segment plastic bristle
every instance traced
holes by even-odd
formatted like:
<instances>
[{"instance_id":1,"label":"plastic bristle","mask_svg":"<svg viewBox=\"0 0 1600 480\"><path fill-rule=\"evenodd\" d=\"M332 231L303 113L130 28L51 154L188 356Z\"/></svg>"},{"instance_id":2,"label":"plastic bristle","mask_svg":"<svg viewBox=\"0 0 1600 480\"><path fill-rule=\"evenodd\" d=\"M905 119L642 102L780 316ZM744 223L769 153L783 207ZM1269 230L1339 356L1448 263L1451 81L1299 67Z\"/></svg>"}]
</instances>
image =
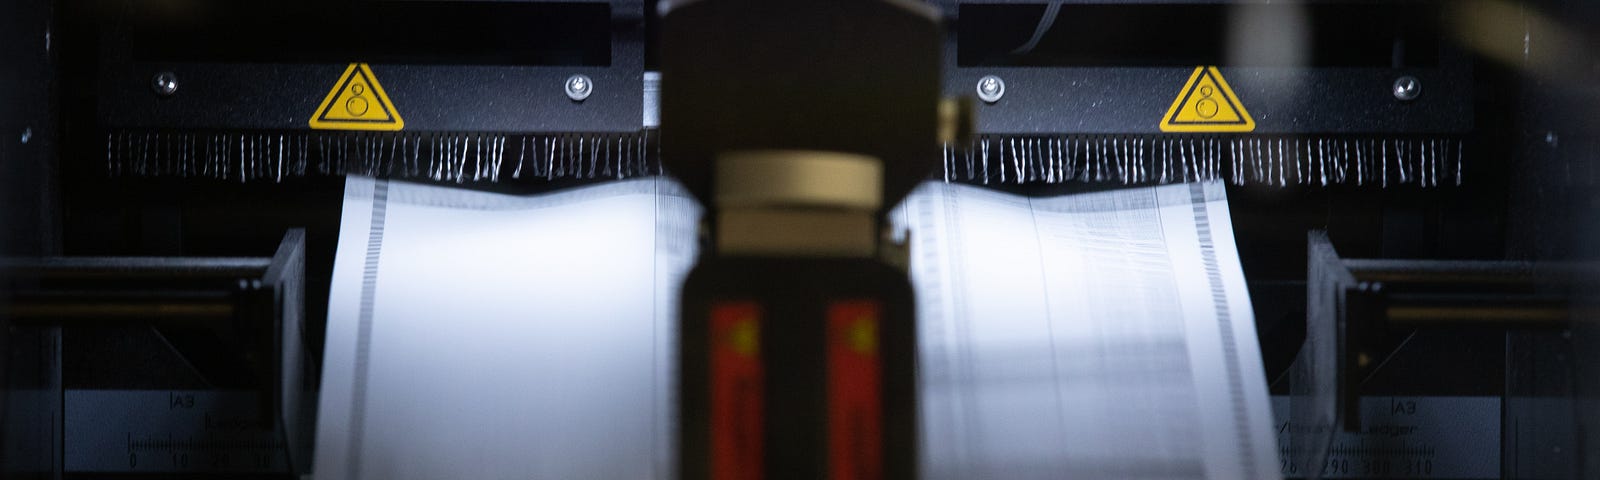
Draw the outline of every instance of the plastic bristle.
<instances>
[{"instance_id":1,"label":"plastic bristle","mask_svg":"<svg viewBox=\"0 0 1600 480\"><path fill-rule=\"evenodd\" d=\"M425 132L260 132L238 133L142 131L115 131L106 135L106 173L114 177L161 177L206 178L243 182L279 182L298 177L353 174L459 183L497 183L506 179L541 178L546 180L620 178L661 174L654 132L649 130L632 133L610 134L513 134Z\"/></svg>"},{"instance_id":2,"label":"plastic bristle","mask_svg":"<svg viewBox=\"0 0 1600 480\"><path fill-rule=\"evenodd\" d=\"M1173 135L1145 136L1087 135L1022 136L991 135L979 137L964 145L946 145L941 177L949 182L981 184L1026 184L1078 182L1113 183L1131 185L1220 180L1239 185L1296 185L1325 186L1344 184L1364 186L1390 186L1408 184L1426 187L1461 184L1467 141L1454 137L1292 136L1207 136Z\"/></svg>"}]
</instances>

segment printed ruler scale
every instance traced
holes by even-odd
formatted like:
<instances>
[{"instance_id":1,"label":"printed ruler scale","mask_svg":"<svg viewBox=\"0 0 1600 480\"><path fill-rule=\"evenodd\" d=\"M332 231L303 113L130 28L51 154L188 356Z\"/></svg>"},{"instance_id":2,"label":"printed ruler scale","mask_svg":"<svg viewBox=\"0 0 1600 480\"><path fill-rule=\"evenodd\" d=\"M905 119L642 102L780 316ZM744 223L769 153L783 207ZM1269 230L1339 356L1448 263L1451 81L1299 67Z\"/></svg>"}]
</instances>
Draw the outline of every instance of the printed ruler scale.
<instances>
[{"instance_id":1,"label":"printed ruler scale","mask_svg":"<svg viewBox=\"0 0 1600 480\"><path fill-rule=\"evenodd\" d=\"M1500 479L1501 447L1500 399L1496 397L1362 397L1362 424L1358 432L1336 432L1320 472L1322 478L1335 479L1380 478L1451 479ZM1273 396L1272 403L1276 418L1280 419L1275 425L1278 436L1281 473L1286 478L1309 478L1302 466L1290 461L1289 433L1298 427L1289 421L1289 397Z\"/></svg>"},{"instance_id":2,"label":"printed ruler scale","mask_svg":"<svg viewBox=\"0 0 1600 480\"><path fill-rule=\"evenodd\" d=\"M72 473L285 473L289 471L284 440L257 423L259 395L251 391L83 390L68 390L65 394L65 471Z\"/></svg>"}]
</instances>

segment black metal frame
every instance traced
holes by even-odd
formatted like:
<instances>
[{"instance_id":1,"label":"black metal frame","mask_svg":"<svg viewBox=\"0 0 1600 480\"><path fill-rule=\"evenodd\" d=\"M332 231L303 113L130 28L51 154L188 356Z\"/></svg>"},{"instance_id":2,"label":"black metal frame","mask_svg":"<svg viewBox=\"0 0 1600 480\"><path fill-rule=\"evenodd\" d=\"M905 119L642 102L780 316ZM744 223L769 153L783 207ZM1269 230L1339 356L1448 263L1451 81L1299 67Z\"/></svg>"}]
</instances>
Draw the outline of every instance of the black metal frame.
<instances>
[{"instance_id":1,"label":"black metal frame","mask_svg":"<svg viewBox=\"0 0 1600 480\"><path fill-rule=\"evenodd\" d=\"M7 272L10 297L0 308L0 315L19 328L50 330L67 326L84 327L144 325L176 325L214 329L253 347L242 356L258 370L259 424L283 436L292 468L301 474L310 470L315 421L316 378L303 375L317 368L304 332L305 231L295 228L285 233L273 257L46 257L0 261L0 270ZM65 422L64 412L54 416L54 422ZM62 368L58 361L44 364Z\"/></svg>"},{"instance_id":2,"label":"black metal frame","mask_svg":"<svg viewBox=\"0 0 1600 480\"><path fill-rule=\"evenodd\" d=\"M1338 430L1359 431L1362 425L1360 403L1363 381L1384 364L1380 360L1401 346L1403 333L1421 329L1489 329L1509 331L1557 331L1574 327L1582 314L1573 300L1583 293L1577 286L1600 270L1600 264L1575 262L1341 259L1325 233L1313 231L1308 237L1308 259L1306 337L1291 372L1291 417L1305 431L1292 433L1291 460L1307 471L1320 464L1329 438ZM1561 376L1560 366L1545 366L1543 374Z\"/></svg>"},{"instance_id":3,"label":"black metal frame","mask_svg":"<svg viewBox=\"0 0 1600 480\"><path fill-rule=\"evenodd\" d=\"M1457 48L1441 47L1437 66L1397 68L1348 67L1344 68L1307 68L1219 67L1233 90L1248 103L1247 108L1257 122L1256 134L1385 134L1461 134L1474 127L1471 59ZM1160 134L1159 121L1195 67L965 67L958 65L956 55L959 36L954 30L945 37L944 92L946 96L973 96L979 78L995 74L1005 81L1005 94L997 103L980 103L976 110L976 133L981 135L1100 134L1109 135ZM1045 3L992 0L936 0L949 24L959 23L961 5ZM1411 101L1398 101L1391 92L1393 81L1409 74L1422 82L1426 93ZM1127 4L1172 3L1129 0L1066 1L1064 9L1076 4ZM1200 1L1179 3L1230 3Z\"/></svg>"},{"instance_id":4,"label":"black metal frame","mask_svg":"<svg viewBox=\"0 0 1600 480\"><path fill-rule=\"evenodd\" d=\"M547 2L609 4L611 18L609 66L533 66L372 64L371 68L405 120L405 131L554 133L569 132L635 133L642 128L644 53L643 5L639 0ZM99 119L107 129L156 128L175 130L309 130L308 120L348 64L196 63L160 63L135 60L126 45L126 26L116 25L102 36L98 77ZM569 99L563 88L566 78L579 73L592 78L595 92L581 102ZM180 88L171 96L161 96L151 89L151 79L162 71L176 74ZM349 58L348 62L364 62L364 58Z\"/></svg>"}]
</instances>

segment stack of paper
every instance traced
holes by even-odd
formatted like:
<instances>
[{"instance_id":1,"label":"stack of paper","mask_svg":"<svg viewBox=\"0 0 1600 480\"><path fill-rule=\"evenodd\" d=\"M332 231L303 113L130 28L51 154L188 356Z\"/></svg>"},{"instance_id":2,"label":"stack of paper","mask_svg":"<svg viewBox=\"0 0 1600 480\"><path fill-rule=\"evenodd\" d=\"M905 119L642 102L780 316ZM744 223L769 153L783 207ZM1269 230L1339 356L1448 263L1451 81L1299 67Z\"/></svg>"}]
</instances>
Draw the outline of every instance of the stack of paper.
<instances>
[{"instance_id":1,"label":"stack of paper","mask_svg":"<svg viewBox=\"0 0 1600 480\"><path fill-rule=\"evenodd\" d=\"M929 183L905 202L895 218L911 230L913 279L918 293L924 476L931 479L1005 478L1010 479L1104 478L1109 479L1250 479L1279 477L1276 446L1253 318L1235 246L1222 183L1159 186L1045 198L1017 196L970 186Z\"/></svg>"},{"instance_id":2,"label":"stack of paper","mask_svg":"<svg viewBox=\"0 0 1600 480\"><path fill-rule=\"evenodd\" d=\"M353 177L348 182L330 311L315 468L317 478L378 479L495 478L672 478L673 468L676 292L694 257L698 206L667 179L632 180L536 196L512 196ZM929 183L904 203L893 218L910 232L919 310L923 477L936 479L1007 478L1275 478L1278 465L1254 328L1220 184L1180 185L1033 199L966 186Z\"/></svg>"},{"instance_id":3,"label":"stack of paper","mask_svg":"<svg viewBox=\"0 0 1600 480\"><path fill-rule=\"evenodd\" d=\"M322 479L666 479L671 459L670 401L677 288L693 257L698 207L675 184L663 179L634 180L537 196L512 196L353 177L348 182L331 295L314 471Z\"/></svg>"}]
</instances>

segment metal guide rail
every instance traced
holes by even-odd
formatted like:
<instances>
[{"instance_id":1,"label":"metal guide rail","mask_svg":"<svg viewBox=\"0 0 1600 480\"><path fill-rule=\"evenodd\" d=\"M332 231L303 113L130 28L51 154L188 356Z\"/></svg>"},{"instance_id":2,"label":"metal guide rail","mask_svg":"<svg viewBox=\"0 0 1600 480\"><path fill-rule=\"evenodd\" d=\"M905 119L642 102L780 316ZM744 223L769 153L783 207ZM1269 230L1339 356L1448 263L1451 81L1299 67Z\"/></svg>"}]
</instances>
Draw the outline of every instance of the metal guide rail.
<instances>
[{"instance_id":1,"label":"metal guide rail","mask_svg":"<svg viewBox=\"0 0 1600 480\"><path fill-rule=\"evenodd\" d=\"M273 257L44 257L32 259L0 259L9 297L0 310L11 328L49 338L56 347L30 353L43 358L29 359L53 379L36 391L39 414L8 428L34 428L59 442L49 465L35 465L42 472L16 471L20 473L287 473L308 471L315 418L317 365L304 328L305 232L295 228L284 235Z\"/></svg>"}]
</instances>

